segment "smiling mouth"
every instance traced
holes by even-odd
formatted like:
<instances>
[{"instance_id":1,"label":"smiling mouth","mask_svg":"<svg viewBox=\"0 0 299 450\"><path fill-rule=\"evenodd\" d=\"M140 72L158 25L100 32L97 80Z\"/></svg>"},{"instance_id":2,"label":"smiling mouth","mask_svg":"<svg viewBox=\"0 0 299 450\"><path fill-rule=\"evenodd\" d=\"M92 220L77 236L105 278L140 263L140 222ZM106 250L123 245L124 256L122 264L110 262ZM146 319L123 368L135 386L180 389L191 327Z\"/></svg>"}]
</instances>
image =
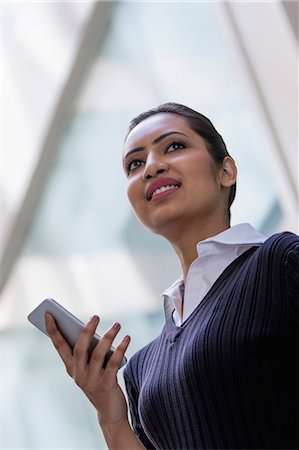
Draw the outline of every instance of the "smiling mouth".
<instances>
[{"instance_id":1,"label":"smiling mouth","mask_svg":"<svg viewBox=\"0 0 299 450\"><path fill-rule=\"evenodd\" d=\"M177 185L171 184L173 185L166 185L159 188L154 191L151 195L149 199L149 201L154 200L158 200L159 198L163 198L167 196L177 190L180 186L181 185Z\"/></svg>"}]
</instances>

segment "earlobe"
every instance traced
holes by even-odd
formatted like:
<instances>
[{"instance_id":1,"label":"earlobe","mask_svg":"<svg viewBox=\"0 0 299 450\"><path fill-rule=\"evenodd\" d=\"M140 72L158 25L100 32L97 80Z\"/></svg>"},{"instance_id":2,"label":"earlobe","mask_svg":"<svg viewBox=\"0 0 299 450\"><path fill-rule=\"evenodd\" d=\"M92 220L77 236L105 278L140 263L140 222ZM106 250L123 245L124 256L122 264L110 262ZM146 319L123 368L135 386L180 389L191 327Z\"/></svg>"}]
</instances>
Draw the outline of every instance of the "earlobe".
<instances>
[{"instance_id":1,"label":"earlobe","mask_svg":"<svg viewBox=\"0 0 299 450\"><path fill-rule=\"evenodd\" d=\"M221 176L221 183L223 187L229 187L235 184L236 183L237 175L237 168L235 164L235 162L231 157L227 156L223 160Z\"/></svg>"}]
</instances>

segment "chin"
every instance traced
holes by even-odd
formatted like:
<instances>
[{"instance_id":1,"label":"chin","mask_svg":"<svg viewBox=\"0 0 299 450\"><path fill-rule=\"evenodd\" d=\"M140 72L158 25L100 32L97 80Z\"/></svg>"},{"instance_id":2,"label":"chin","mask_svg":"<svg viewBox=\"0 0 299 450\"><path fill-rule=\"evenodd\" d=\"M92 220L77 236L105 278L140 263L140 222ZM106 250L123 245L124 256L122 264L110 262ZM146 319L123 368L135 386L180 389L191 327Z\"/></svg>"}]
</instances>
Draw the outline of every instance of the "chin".
<instances>
[{"instance_id":1,"label":"chin","mask_svg":"<svg viewBox=\"0 0 299 450\"><path fill-rule=\"evenodd\" d=\"M185 221L186 216L181 212L177 210L172 211L168 211L162 210L164 211L158 211L153 215L151 216L150 220L144 221L140 221L147 229L156 234L163 236L168 235L170 230L172 231L176 228L181 227L182 221Z\"/></svg>"}]
</instances>

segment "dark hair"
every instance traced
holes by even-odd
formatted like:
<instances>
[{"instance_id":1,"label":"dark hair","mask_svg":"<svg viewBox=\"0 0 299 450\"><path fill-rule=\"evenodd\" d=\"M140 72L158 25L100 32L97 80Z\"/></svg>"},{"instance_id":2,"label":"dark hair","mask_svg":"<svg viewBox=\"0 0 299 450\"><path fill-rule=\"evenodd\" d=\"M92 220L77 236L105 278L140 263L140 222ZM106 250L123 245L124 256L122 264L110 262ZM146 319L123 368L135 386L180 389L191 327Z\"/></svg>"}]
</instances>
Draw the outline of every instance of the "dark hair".
<instances>
[{"instance_id":1,"label":"dark hair","mask_svg":"<svg viewBox=\"0 0 299 450\"><path fill-rule=\"evenodd\" d=\"M217 131L210 120L200 113L190 108L180 104L169 102L170 103L165 103L157 107L146 111L133 118L130 123L127 135L131 132L134 127L147 118L153 115L161 113L172 113L181 116L185 118L190 128L204 139L207 147L207 149L217 164L221 164L223 160L226 156L230 156L228 152L224 141L221 135ZM231 216L230 209L235 197L236 191L236 183L230 189L228 204L228 213L229 221Z\"/></svg>"}]
</instances>

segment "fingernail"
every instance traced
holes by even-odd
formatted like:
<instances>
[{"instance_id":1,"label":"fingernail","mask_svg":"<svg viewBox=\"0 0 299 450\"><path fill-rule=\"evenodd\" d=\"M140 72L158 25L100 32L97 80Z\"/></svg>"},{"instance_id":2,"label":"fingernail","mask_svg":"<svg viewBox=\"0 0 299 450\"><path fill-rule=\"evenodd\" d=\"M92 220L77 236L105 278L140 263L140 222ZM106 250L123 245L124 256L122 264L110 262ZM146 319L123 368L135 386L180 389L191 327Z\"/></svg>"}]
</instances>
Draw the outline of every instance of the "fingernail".
<instances>
[{"instance_id":1,"label":"fingernail","mask_svg":"<svg viewBox=\"0 0 299 450\"><path fill-rule=\"evenodd\" d=\"M98 317L95 315L93 315L89 320L88 324L89 323L90 323L96 319Z\"/></svg>"},{"instance_id":2,"label":"fingernail","mask_svg":"<svg viewBox=\"0 0 299 450\"><path fill-rule=\"evenodd\" d=\"M123 341L127 342L130 341L130 337L131 336L127 335L123 338Z\"/></svg>"},{"instance_id":3,"label":"fingernail","mask_svg":"<svg viewBox=\"0 0 299 450\"><path fill-rule=\"evenodd\" d=\"M48 321L50 318L50 314L46 313L45 312L45 316L44 316L46 321Z\"/></svg>"},{"instance_id":4,"label":"fingernail","mask_svg":"<svg viewBox=\"0 0 299 450\"><path fill-rule=\"evenodd\" d=\"M121 326L120 325L118 322L115 322L112 327L112 328L116 330L117 329Z\"/></svg>"}]
</instances>

